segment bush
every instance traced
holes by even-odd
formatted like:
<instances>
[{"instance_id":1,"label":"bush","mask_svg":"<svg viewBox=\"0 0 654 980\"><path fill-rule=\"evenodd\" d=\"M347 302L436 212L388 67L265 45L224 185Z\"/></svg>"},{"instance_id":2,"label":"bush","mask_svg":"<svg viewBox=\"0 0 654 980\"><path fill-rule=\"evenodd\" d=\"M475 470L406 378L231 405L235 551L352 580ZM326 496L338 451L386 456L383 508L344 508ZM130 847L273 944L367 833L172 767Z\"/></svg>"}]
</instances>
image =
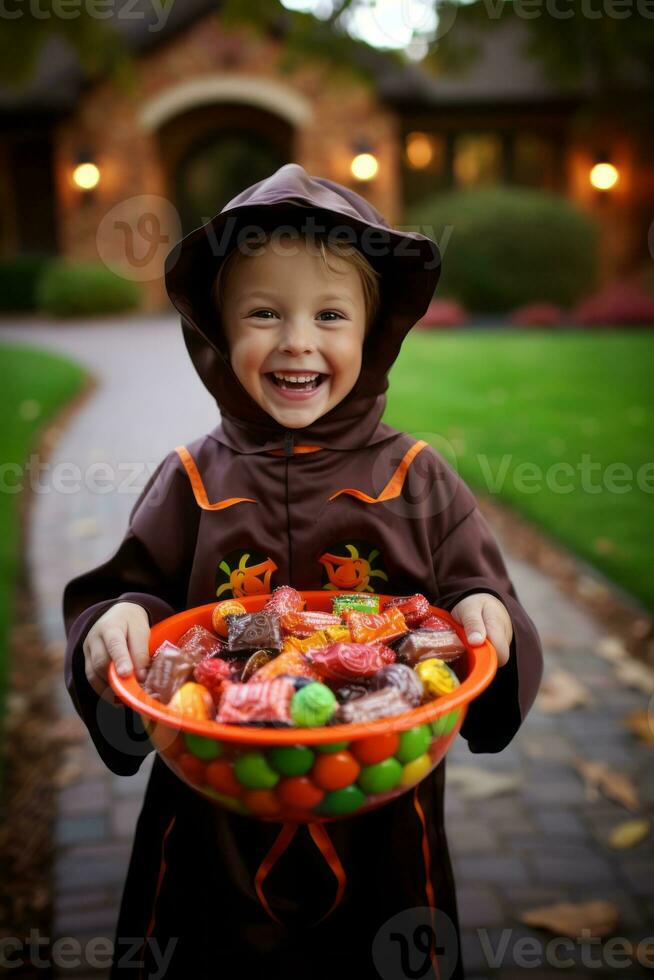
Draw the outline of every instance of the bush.
<instances>
[{"instance_id":1,"label":"bush","mask_svg":"<svg viewBox=\"0 0 654 980\"><path fill-rule=\"evenodd\" d=\"M562 325L565 321L565 312L559 307L554 304L546 303L531 303L514 310L511 316L511 322L513 325L526 327L552 327Z\"/></svg>"},{"instance_id":2,"label":"bush","mask_svg":"<svg viewBox=\"0 0 654 980\"><path fill-rule=\"evenodd\" d=\"M534 302L545 302L567 307L592 289L597 279L598 255L598 231L594 220L568 203L563 197L548 192L512 187L463 190L432 197L413 207L406 220L441 242L443 249L443 271L437 295L453 297L473 312L502 312ZM446 233L449 226L452 230L449 242Z\"/></svg>"},{"instance_id":3,"label":"bush","mask_svg":"<svg viewBox=\"0 0 654 980\"><path fill-rule=\"evenodd\" d=\"M607 286L594 296L588 297L577 306L572 314L572 319L581 324L594 326L629 325L654 326L654 296L627 282L617 282Z\"/></svg>"},{"instance_id":4,"label":"bush","mask_svg":"<svg viewBox=\"0 0 654 980\"><path fill-rule=\"evenodd\" d=\"M18 256L0 260L0 311L7 312L17 312L34 311L37 307L37 290L39 281L44 271L48 266L51 260L42 256Z\"/></svg>"},{"instance_id":5,"label":"bush","mask_svg":"<svg viewBox=\"0 0 654 980\"><path fill-rule=\"evenodd\" d=\"M468 318L466 312L460 304L452 300L433 300L422 318L417 322L416 326L423 328L433 328L459 326L465 323Z\"/></svg>"},{"instance_id":6,"label":"bush","mask_svg":"<svg viewBox=\"0 0 654 980\"><path fill-rule=\"evenodd\" d=\"M40 279L38 290L38 305L40 310L58 316L78 316L120 312L138 307L140 300L140 291L137 284L116 274L99 262L75 262L63 259L53 261Z\"/></svg>"}]
</instances>

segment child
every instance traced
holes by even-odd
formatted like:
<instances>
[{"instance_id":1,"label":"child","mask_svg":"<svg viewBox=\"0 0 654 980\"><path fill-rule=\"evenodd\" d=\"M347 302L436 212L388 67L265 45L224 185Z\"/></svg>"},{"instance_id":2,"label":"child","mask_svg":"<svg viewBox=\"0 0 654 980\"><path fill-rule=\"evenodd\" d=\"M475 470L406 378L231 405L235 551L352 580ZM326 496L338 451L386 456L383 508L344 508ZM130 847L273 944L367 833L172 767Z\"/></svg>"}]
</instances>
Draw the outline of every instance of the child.
<instances>
[{"instance_id":1,"label":"child","mask_svg":"<svg viewBox=\"0 0 654 980\"><path fill-rule=\"evenodd\" d=\"M438 281L441 260L436 244L422 234L396 231L360 195L332 181L312 177L294 163L238 194L217 216L178 243L166 260L166 290L182 317L183 336L194 366L219 406L222 421L209 434L169 453L149 480L132 511L125 539L105 564L71 581L65 590L66 684L103 760L115 774L132 775L152 748L134 711L115 702L106 680L110 658L122 675L147 664L148 627L175 612L223 598L271 591L275 586L426 595L431 602L454 613L473 643L490 637L501 665L489 688L471 705L461 730L472 752L498 752L512 740L536 697L543 659L535 627L518 600L496 543L464 481L431 446L381 423L390 368L410 327L423 315ZM346 977L463 977L455 893L443 824L444 761L413 789L374 811L320 825L318 830L259 820L214 807L178 779L156 756L140 814L117 927L113 973L144 960L136 976L333 978L337 970Z\"/></svg>"}]
</instances>

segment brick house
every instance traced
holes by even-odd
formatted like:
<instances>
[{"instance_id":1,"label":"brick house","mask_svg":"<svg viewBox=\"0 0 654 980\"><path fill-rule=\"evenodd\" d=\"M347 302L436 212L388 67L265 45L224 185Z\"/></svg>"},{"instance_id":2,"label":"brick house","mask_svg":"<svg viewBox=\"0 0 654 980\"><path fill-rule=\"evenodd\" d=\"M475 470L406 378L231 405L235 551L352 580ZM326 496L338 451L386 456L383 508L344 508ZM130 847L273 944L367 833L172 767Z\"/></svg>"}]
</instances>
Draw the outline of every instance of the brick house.
<instances>
[{"instance_id":1,"label":"brick house","mask_svg":"<svg viewBox=\"0 0 654 980\"><path fill-rule=\"evenodd\" d=\"M145 246L152 242L155 272L133 275L142 283L144 310L167 308L159 264L171 241L197 226L243 188L293 159L314 172L357 188L393 223L402 224L403 207L429 192L454 186L505 181L558 190L599 215L604 229L602 248L605 275L622 273L644 259L647 247L647 216L653 214L654 182L652 160L639 159L629 134L606 129L579 136L572 123L585 98L584 91L558 89L546 82L537 64L521 55L517 23L486 36L480 56L468 74L435 77L411 62L404 65L380 51L356 43L352 50L370 80L338 72L315 56L289 71L280 68L284 29L261 36L243 28L223 29L216 0L186 0L172 5L166 25L151 31L152 8L122 29L134 57L136 85L130 90L112 80L84 83L73 51L53 37L44 49L32 82L20 95L0 89L0 257L21 254L60 254L74 258L101 259L118 269L138 245L125 239L146 194L148 222L139 229ZM590 168L606 153L621 177L611 192L597 192L589 181ZM358 179L352 172L353 159L364 150L373 153L378 168L372 179ZM100 181L89 191L74 180L75 168L84 161L98 167Z\"/></svg>"}]
</instances>

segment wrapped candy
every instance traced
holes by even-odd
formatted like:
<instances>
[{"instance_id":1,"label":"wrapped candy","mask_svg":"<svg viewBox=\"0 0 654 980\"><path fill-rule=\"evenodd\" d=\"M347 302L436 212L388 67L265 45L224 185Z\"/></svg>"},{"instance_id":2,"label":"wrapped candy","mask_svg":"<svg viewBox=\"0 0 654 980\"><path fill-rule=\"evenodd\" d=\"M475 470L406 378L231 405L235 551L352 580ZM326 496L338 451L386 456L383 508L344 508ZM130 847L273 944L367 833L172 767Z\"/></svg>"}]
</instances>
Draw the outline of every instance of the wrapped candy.
<instances>
[{"instance_id":1,"label":"wrapped candy","mask_svg":"<svg viewBox=\"0 0 654 980\"><path fill-rule=\"evenodd\" d=\"M147 675L143 686L146 693L167 705L175 693L190 678L194 666L185 651L169 641L165 641L157 649L150 662Z\"/></svg>"},{"instance_id":2,"label":"wrapped candy","mask_svg":"<svg viewBox=\"0 0 654 980\"><path fill-rule=\"evenodd\" d=\"M397 659L402 663L412 666L425 659L436 657L444 661L452 661L459 657L465 650L464 644L453 630L444 631L421 628L410 633L396 645Z\"/></svg>"},{"instance_id":3,"label":"wrapped candy","mask_svg":"<svg viewBox=\"0 0 654 980\"><path fill-rule=\"evenodd\" d=\"M430 606L428 601L424 595L420 594L414 594L413 596L405 597L395 597L387 601L383 607L383 612L391 608L395 608L401 611L409 628L413 629L417 627L424 619L430 615Z\"/></svg>"},{"instance_id":4,"label":"wrapped candy","mask_svg":"<svg viewBox=\"0 0 654 980\"><path fill-rule=\"evenodd\" d=\"M224 683L232 679L232 669L231 664L219 658L211 658L203 660L193 668L193 677L196 682L203 685L210 693L216 706L219 703L221 696Z\"/></svg>"},{"instance_id":5,"label":"wrapped candy","mask_svg":"<svg viewBox=\"0 0 654 980\"><path fill-rule=\"evenodd\" d=\"M225 643L218 637L200 625L194 625L187 630L176 643L184 652L194 665L206 657L219 656L225 650Z\"/></svg>"},{"instance_id":6,"label":"wrapped candy","mask_svg":"<svg viewBox=\"0 0 654 980\"><path fill-rule=\"evenodd\" d=\"M242 683L247 682L257 671L268 663L273 659L273 655L269 652L265 650L258 650L249 657L243 668L239 678Z\"/></svg>"},{"instance_id":7,"label":"wrapped candy","mask_svg":"<svg viewBox=\"0 0 654 980\"><path fill-rule=\"evenodd\" d=\"M414 708L422 702L425 693L422 681L417 673L410 667L401 663L392 663L378 671L369 682L371 691L381 690L388 687L392 687L401 693L408 703Z\"/></svg>"},{"instance_id":8,"label":"wrapped candy","mask_svg":"<svg viewBox=\"0 0 654 980\"><path fill-rule=\"evenodd\" d=\"M300 650L283 650L279 655L257 670L251 677L249 682L256 681L270 680L284 674L292 676L308 677L314 680L320 679L320 676L315 668L313 668L306 656Z\"/></svg>"},{"instance_id":9,"label":"wrapped candy","mask_svg":"<svg viewBox=\"0 0 654 980\"><path fill-rule=\"evenodd\" d=\"M330 626L341 626L340 616L317 611L290 611L282 614L280 618L280 624L284 634L289 634L299 637L307 637L317 631Z\"/></svg>"},{"instance_id":10,"label":"wrapped candy","mask_svg":"<svg viewBox=\"0 0 654 980\"><path fill-rule=\"evenodd\" d=\"M387 612L372 614L358 612L345 609L344 613L353 641L360 643L369 643L379 641L391 641L398 638L408 631L408 627L402 613L396 607L391 607Z\"/></svg>"},{"instance_id":11,"label":"wrapped candy","mask_svg":"<svg viewBox=\"0 0 654 980\"><path fill-rule=\"evenodd\" d=\"M420 662L416 666L415 671L418 675L430 697L435 698L452 692L460 685L460 681L452 669L440 659L432 658Z\"/></svg>"},{"instance_id":12,"label":"wrapped candy","mask_svg":"<svg viewBox=\"0 0 654 980\"><path fill-rule=\"evenodd\" d=\"M307 657L323 679L339 682L345 682L371 676L384 666L395 661L395 652L381 643L369 644L338 642L309 653Z\"/></svg>"},{"instance_id":13,"label":"wrapped candy","mask_svg":"<svg viewBox=\"0 0 654 980\"><path fill-rule=\"evenodd\" d=\"M227 682L224 686L216 721L223 723L240 723L256 721L269 721L290 722L290 706L295 690L293 682L287 678L278 678L271 680L257 682L252 680L245 684Z\"/></svg>"},{"instance_id":14,"label":"wrapped candy","mask_svg":"<svg viewBox=\"0 0 654 980\"><path fill-rule=\"evenodd\" d=\"M290 712L294 724L301 727L315 727L327 724L337 707L337 702L334 694L325 684L315 682L304 686L294 694L291 704Z\"/></svg>"},{"instance_id":15,"label":"wrapped candy","mask_svg":"<svg viewBox=\"0 0 654 980\"><path fill-rule=\"evenodd\" d=\"M364 696L341 705L331 720L335 724L345 724L364 723L387 717L393 716L411 710L411 706L404 697L396 688L387 687L381 690L369 693Z\"/></svg>"},{"instance_id":16,"label":"wrapped candy","mask_svg":"<svg viewBox=\"0 0 654 980\"><path fill-rule=\"evenodd\" d=\"M346 684L339 686L335 693L339 703L343 704L361 697L368 693L368 688L362 683L351 682L353 683Z\"/></svg>"},{"instance_id":17,"label":"wrapped candy","mask_svg":"<svg viewBox=\"0 0 654 980\"><path fill-rule=\"evenodd\" d=\"M303 610L305 605L305 601L299 592L290 586L286 585L281 585L274 589L270 598L263 607L263 611L269 612L281 617L285 613Z\"/></svg>"},{"instance_id":18,"label":"wrapped candy","mask_svg":"<svg viewBox=\"0 0 654 980\"><path fill-rule=\"evenodd\" d=\"M168 707L172 710L190 719L202 721L214 719L215 711L215 705L210 691L201 684L189 681L182 685L169 702Z\"/></svg>"},{"instance_id":19,"label":"wrapped candy","mask_svg":"<svg viewBox=\"0 0 654 980\"><path fill-rule=\"evenodd\" d=\"M227 616L228 626L228 648L231 653L238 653L251 650L255 651L260 649L273 650L280 650L282 646L282 637L279 622L279 617L270 613L261 611L242 615L231 615Z\"/></svg>"},{"instance_id":20,"label":"wrapped candy","mask_svg":"<svg viewBox=\"0 0 654 980\"><path fill-rule=\"evenodd\" d=\"M216 633L223 637L227 637L228 633L228 624L225 617L228 615L245 614L247 611L244 605L236 600L232 599L228 599L220 602L215 606L212 612L212 626Z\"/></svg>"},{"instance_id":21,"label":"wrapped candy","mask_svg":"<svg viewBox=\"0 0 654 980\"><path fill-rule=\"evenodd\" d=\"M349 593L341 595L334 596L332 600L332 610L334 614L340 616L346 608L363 612L374 613L379 612L379 596L375 594Z\"/></svg>"},{"instance_id":22,"label":"wrapped candy","mask_svg":"<svg viewBox=\"0 0 654 980\"><path fill-rule=\"evenodd\" d=\"M446 632L452 630L451 625L444 619L434 614L431 614L420 622L420 628Z\"/></svg>"}]
</instances>

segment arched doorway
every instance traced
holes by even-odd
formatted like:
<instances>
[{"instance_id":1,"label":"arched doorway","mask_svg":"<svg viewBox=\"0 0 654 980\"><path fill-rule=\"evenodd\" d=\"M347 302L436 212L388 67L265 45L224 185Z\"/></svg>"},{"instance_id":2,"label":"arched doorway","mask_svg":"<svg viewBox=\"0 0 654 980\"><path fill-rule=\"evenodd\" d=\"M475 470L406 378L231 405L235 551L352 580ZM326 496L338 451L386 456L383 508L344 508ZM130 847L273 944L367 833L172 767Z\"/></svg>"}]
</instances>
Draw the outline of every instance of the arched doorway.
<instances>
[{"instance_id":1,"label":"arched doorway","mask_svg":"<svg viewBox=\"0 0 654 980\"><path fill-rule=\"evenodd\" d=\"M235 196L248 186L266 177L293 158L293 127L285 120L263 109L246 105L221 103L197 107L167 120L158 131L159 145L169 198L178 210L184 235L198 227L220 210Z\"/></svg>"}]
</instances>

